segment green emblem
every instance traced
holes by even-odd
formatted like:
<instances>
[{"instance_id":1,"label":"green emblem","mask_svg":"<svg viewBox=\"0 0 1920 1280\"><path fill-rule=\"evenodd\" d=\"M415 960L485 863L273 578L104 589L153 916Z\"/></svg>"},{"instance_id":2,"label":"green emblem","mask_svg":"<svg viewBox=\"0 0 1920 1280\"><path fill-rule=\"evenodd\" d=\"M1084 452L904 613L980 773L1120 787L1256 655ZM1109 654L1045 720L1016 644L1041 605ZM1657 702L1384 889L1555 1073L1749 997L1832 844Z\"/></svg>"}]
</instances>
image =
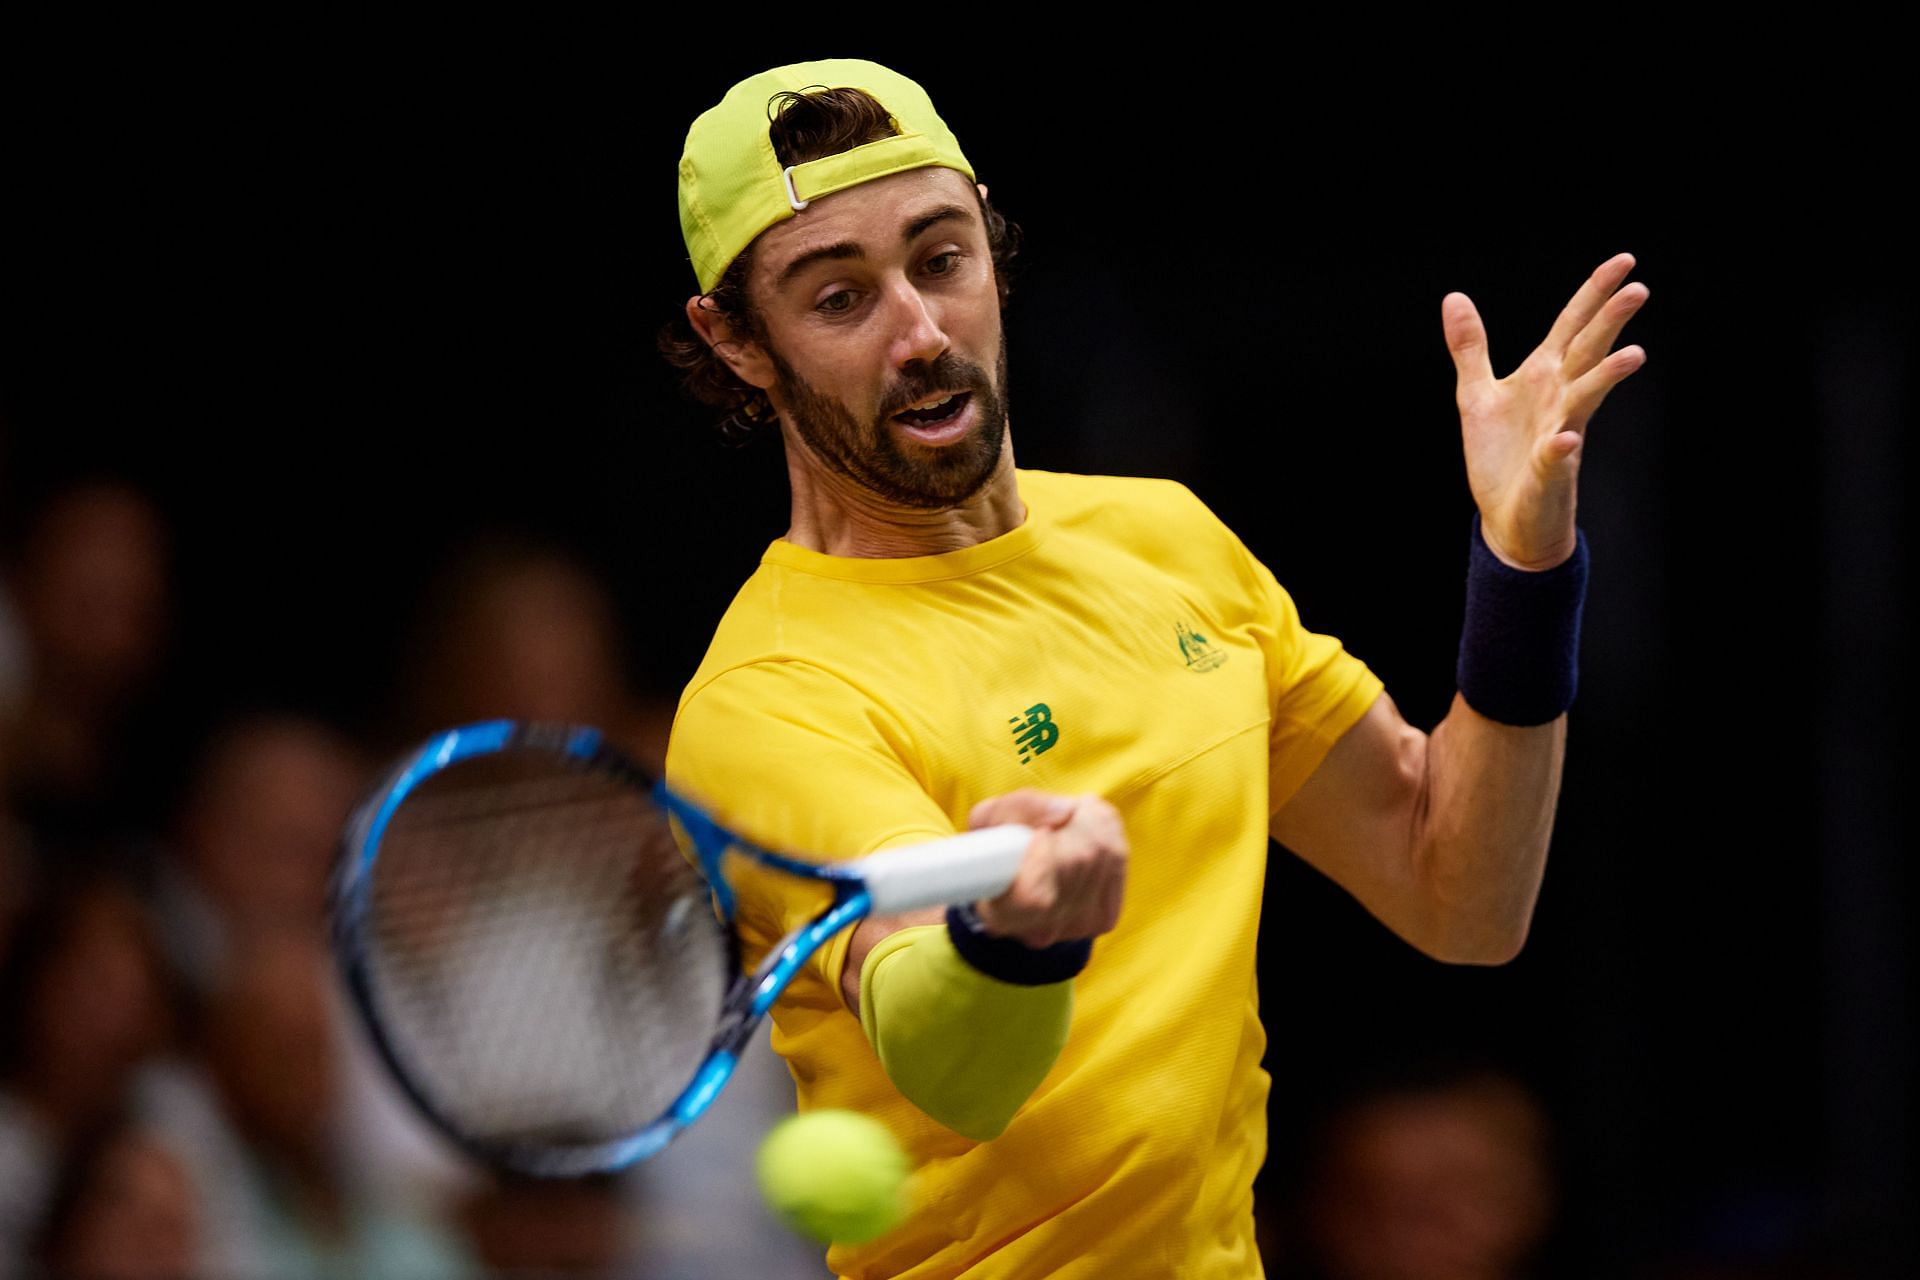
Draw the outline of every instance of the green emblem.
<instances>
[{"instance_id":1,"label":"green emblem","mask_svg":"<svg viewBox=\"0 0 1920 1280\"><path fill-rule=\"evenodd\" d=\"M1059 740L1060 728L1052 722L1052 710L1045 704L1035 704L1027 709L1023 716L1010 717L1009 721L1022 764L1030 763L1032 758L1050 749Z\"/></svg>"},{"instance_id":2,"label":"green emblem","mask_svg":"<svg viewBox=\"0 0 1920 1280\"><path fill-rule=\"evenodd\" d=\"M1195 672L1211 672L1226 662L1228 654L1212 649L1206 637L1185 624L1178 621L1175 625L1176 637L1183 657L1188 668Z\"/></svg>"}]
</instances>

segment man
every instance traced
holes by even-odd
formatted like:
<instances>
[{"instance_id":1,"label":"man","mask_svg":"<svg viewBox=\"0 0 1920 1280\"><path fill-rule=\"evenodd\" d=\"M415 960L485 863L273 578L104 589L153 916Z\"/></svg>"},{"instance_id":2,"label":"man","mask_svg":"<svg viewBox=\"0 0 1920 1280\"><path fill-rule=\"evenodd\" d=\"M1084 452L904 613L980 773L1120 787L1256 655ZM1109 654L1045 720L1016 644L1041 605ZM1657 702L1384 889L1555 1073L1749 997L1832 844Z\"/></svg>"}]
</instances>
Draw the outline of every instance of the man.
<instances>
[{"instance_id":1,"label":"man","mask_svg":"<svg viewBox=\"0 0 1920 1280\"><path fill-rule=\"evenodd\" d=\"M1624 254L1597 270L1521 370L1495 382L1478 313L1461 294L1444 301L1479 526L1460 667L1464 693L1431 737L1405 724L1373 675L1329 638L1305 632L1287 595L1229 531L1177 484L1015 471L1007 427L1001 306L1007 233L954 138L917 84L867 62L787 67L744 81L692 126L680 171L682 223L700 287L670 354L736 426L778 426L792 479L792 523L735 600L679 707L668 777L756 840L847 857L1001 821L1039 829L1007 894L949 912L867 922L823 951L775 1010L775 1045L792 1067L802 1107L849 1106L877 1115L903 1140L917 1168L917 1211L898 1231L827 1257L841 1276L1256 1276L1250 1185L1264 1158L1265 1077L1253 979L1259 888L1270 833L1337 880L1411 943L1442 960L1498 964L1520 949L1539 884L1558 783L1585 561L1574 523L1574 487L1586 419L1643 356L1610 346L1645 297ZM750 944L767 947L814 905L757 882L742 888L739 922Z\"/></svg>"}]
</instances>

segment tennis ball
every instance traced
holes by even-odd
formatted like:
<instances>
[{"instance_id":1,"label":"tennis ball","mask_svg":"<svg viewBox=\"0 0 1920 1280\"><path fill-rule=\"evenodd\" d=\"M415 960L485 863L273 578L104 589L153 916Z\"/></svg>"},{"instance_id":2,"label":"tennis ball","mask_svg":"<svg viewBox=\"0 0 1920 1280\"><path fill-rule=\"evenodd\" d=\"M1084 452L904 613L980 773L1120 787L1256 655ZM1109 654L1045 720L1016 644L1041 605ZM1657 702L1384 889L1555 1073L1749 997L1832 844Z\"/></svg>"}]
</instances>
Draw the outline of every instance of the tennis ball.
<instances>
[{"instance_id":1,"label":"tennis ball","mask_svg":"<svg viewBox=\"0 0 1920 1280\"><path fill-rule=\"evenodd\" d=\"M863 1243L888 1232L904 1218L907 1210L908 1159L888 1129L874 1118L853 1111L826 1109L803 1113L784 1120L769 1133L759 1148L756 1165L759 1184L769 1205L793 1229L824 1243Z\"/></svg>"}]
</instances>

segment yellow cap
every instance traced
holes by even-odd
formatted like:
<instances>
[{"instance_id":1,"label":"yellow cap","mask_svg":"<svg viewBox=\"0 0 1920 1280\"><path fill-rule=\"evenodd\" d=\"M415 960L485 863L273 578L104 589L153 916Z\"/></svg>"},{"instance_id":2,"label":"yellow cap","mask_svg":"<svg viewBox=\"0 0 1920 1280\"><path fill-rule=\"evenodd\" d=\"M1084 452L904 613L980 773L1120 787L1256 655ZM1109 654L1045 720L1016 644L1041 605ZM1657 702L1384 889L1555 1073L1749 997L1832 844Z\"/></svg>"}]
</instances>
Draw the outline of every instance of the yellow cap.
<instances>
[{"instance_id":1,"label":"yellow cap","mask_svg":"<svg viewBox=\"0 0 1920 1280\"><path fill-rule=\"evenodd\" d=\"M679 172L679 206L683 234L701 290L710 292L733 260L765 229L799 212L808 202L870 180L921 167L948 167L973 178L975 173L923 89L913 81L873 62L835 59L789 65L755 75L734 85L717 106L700 115L689 130ZM859 88L886 107L899 134L837 154L787 168L778 161L769 136L771 98L782 92L824 88Z\"/></svg>"}]
</instances>

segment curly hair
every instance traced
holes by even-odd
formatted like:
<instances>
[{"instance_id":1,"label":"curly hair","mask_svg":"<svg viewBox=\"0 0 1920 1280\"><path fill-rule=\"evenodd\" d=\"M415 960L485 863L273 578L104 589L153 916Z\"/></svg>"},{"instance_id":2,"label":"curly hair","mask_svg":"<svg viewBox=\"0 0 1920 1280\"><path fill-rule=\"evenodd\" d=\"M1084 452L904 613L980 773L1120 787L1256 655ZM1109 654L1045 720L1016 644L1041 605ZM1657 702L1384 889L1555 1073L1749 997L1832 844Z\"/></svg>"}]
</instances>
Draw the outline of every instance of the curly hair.
<instances>
[{"instance_id":1,"label":"curly hair","mask_svg":"<svg viewBox=\"0 0 1920 1280\"><path fill-rule=\"evenodd\" d=\"M782 165L792 166L839 153L898 133L886 108L868 94L854 88L782 92L769 101L769 137ZM723 412L717 426L723 442L741 445L765 432L777 418L766 392L742 382L693 327L683 310L661 329L657 345L669 363L681 371L683 390L693 399ZM750 244L728 267L713 289L701 298L702 307L724 320L733 332L748 340L759 340L765 332L747 294L755 249ZM982 196L980 202L1001 306L1010 294L1009 271L1018 248L1019 230Z\"/></svg>"}]
</instances>

